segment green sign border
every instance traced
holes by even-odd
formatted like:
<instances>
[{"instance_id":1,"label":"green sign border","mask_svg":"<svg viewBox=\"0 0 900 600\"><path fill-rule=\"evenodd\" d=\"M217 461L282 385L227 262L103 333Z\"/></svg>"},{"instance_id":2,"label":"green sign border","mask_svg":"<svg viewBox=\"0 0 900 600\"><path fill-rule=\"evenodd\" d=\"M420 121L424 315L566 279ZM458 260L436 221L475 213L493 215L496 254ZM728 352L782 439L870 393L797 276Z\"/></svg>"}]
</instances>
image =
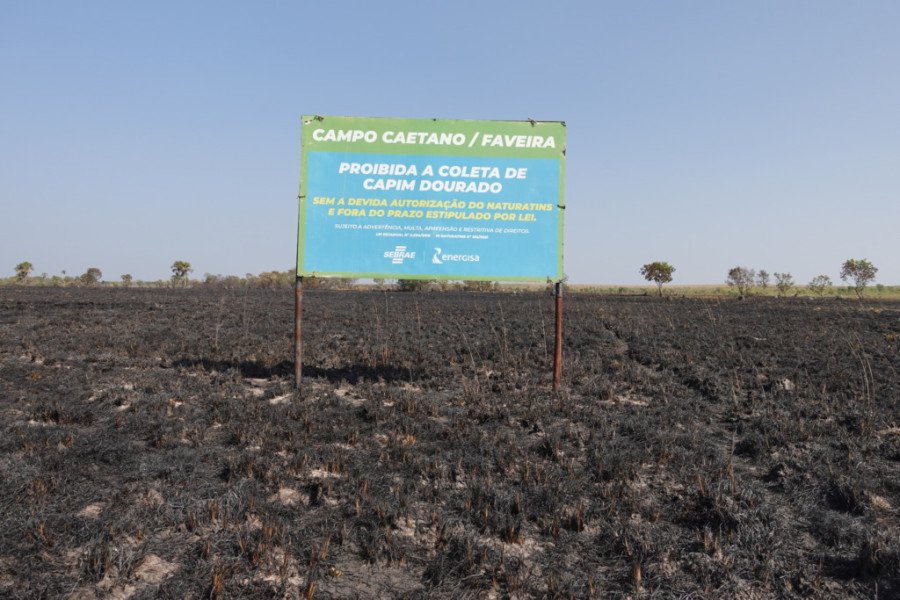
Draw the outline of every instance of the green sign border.
<instances>
[{"instance_id":1,"label":"green sign border","mask_svg":"<svg viewBox=\"0 0 900 600\"><path fill-rule=\"evenodd\" d=\"M411 154L441 156L490 156L525 158L554 158L559 160L560 170L558 204L558 232L557 271L556 277L522 277L472 276L465 279L476 281L561 281L563 276L565 197L565 154L566 124L561 121L511 121L391 118L305 115L301 117L301 153L296 274L301 277L310 276L325 278L372 278L421 280L460 280L459 276L419 274L399 276L395 273L355 272L314 272L302 270L304 255L306 208L307 155L308 151L393 154ZM382 134L387 132L464 133L469 140L474 135L531 135L554 136L555 148L507 148L488 146L442 146L401 143L388 144L382 141ZM324 127L346 130L374 131L377 135L376 141L318 141L313 139L314 130Z\"/></svg>"}]
</instances>

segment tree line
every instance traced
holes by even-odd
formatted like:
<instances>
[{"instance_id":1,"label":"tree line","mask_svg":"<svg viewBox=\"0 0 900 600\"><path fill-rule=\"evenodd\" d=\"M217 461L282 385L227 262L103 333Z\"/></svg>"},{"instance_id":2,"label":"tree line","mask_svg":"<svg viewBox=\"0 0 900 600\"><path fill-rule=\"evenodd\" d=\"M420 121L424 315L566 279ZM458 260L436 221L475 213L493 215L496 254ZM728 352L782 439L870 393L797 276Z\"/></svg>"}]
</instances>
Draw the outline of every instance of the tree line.
<instances>
[{"instance_id":1,"label":"tree line","mask_svg":"<svg viewBox=\"0 0 900 600\"><path fill-rule=\"evenodd\" d=\"M190 275L194 270L189 261L175 260L170 267L172 274L168 281L140 282L142 286L165 285L178 286L199 285L211 287L239 287L276 288L293 286L296 278L294 270L264 272L257 275L248 273L244 276L205 274L201 281L191 280ZM736 266L729 270L724 283L735 289L740 297L745 297L758 288L765 292L771 285L780 297L788 296L797 285L789 272L770 273L762 268L758 271L744 266ZM36 283L52 285L77 285L92 286L104 283L102 271L96 267L90 267L81 275L69 277L64 270L61 276L50 277L45 273L37 278L31 276L35 268L31 262L23 261L16 265L14 282L19 284ZM373 285L379 289L393 288L402 291L422 291L426 289L476 291L493 291L499 287L493 281L439 281L400 279L392 286L383 279L373 279ZM874 281L878 269L868 259L847 259L841 266L840 279L848 283L858 297L862 298L867 286ZM656 284L659 297L663 295L663 286L672 282L676 268L666 261L655 261L641 266L640 273L647 281ZM349 289L357 282L349 278L323 278L309 276L304 278L304 287L315 289ZM812 278L805 288L821 297L835 285L829 276L822 274ZM135 283L131 274L122 274L118 285L129 287Z\"/></svg>"},{"instance_id":2,"label":"tree line","mask_svg":"<svg viewBox=\"0 0 900 600\"><path fill-rule=\"evenodd\" d=\"M728 286L736 289L740 297L748 296L756 287L765 290L773 285L779 297L786 297L797 286L790 272L776 272L771 275L765 270L756 270L742 266L737 266L729 269L725 282ZM874 281L878 269L868 259L847 259L841 266L840 276L841 280L848 282L858 298L862 298L867 286ZM672 282L675 267L668 262L656 261L642 266L640 272L647 281L656 284L659 296L663 295L663 285ZM812 278L806 287L810 291L821 297L833 287L832 279L823 273Z\"/></svg>"},{"instance_id":3,"label":"tree line","mask_svg":"<svg viewBox=\"0 0 900 600\"><path fill-rule=\"evenodd\" d=\"M82 274L75 276L68 275L64 269L60 275L49 276L46 272L33 278L34 265L28 261L22 261L15 266L15 283L22 284L31 283L53 285L77 285L92 286L104 283L108 284L112 282L103 282L103 274L101 269L97 267L90 267ZM189 281L189 275L193 270L189 262L178 260L171 265L172 278L166 282L175 285L186 285ZM121 285L128 287L134 283L134 277L127 273L120 276ZM163 282L141 282L145 285L150 284L158 284Z\"/></svg>"},{"instance_id":4,"label":"tree line","mask_svg":"<svg viewBox=\"0 0 900 600\"><path fill-rule=\"evenodd\" d=\"M267 271L257 274L247 273L243 276L206 273L199 279L191 279L189 275L195 271L189 261L175 260L170 267L172 274L169 280L136 282L131 274L122 274L119 282L103 280L103 274L100 268L90 267L81 275L69 276L64 270L61 276L50 276L45 273L33 277L34 266L30 261L24 261L16 265L13 282L22 285L96 286L100 285L126 287L137 285L144 287L159 287L163 286L232 288L245 287L271 289L293 287L296 280L296 272L292 269L281 271ZM373 279L374 288L386 290L391 289L408 292L435 289L441 290L492 291L498 286L492 281L462 281L458 282L399 279L392 282L384 279ZM357 284L357 280L350 278L328 278L307 276L302 279L306 289L351 289Z\"/></svg>"}]
</instances>

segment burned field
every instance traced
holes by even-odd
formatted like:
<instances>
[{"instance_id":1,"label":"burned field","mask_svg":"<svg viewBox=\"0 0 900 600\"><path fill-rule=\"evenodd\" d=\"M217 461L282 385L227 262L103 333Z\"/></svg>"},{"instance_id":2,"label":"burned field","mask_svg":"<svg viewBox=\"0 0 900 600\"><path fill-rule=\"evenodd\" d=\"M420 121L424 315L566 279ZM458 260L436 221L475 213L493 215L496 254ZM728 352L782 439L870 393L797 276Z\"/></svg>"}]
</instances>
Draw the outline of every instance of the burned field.
<instances>
[{"instance_id":1,"label":"burned field","mask_svg":"<svg viewBox=\"0 0 900 600\"><path fill-rule=\"evenodd\" d=\"M305 387L302 398L291 391L292 296L288 291L4 288L0 292L0 597L151 597L464 598L501 597L900 598L900 357L900 304L829 301L729 301L573 296L566 299L566 360L561 393L549 390L553 327L552 298L543 295L334 292L307 292L305 304Z\"/></svg>"}]
</instances>

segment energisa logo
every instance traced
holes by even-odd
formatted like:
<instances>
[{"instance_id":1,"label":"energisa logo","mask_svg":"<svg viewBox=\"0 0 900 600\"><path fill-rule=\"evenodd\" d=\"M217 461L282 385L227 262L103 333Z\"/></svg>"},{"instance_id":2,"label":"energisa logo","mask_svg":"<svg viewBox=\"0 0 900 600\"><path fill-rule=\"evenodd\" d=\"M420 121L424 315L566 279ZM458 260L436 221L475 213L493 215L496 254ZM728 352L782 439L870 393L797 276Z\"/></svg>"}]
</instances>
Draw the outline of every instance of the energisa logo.
<instances>
[{"instance_id":1,"label":"energisa logo","mask_svg":"<svg viewBox=\"0 0 900 600\"><path fill-rule=\"evenodd\" d=\"M462 254L444 254L441 248L435 246L435 251L432 259L432 263L437 265L444 264L444 262L480 262L480 255Z\"/></svg>"},{"instance_id":2,"label":"energisa logo","mask_svg":"<svg viewBox=\"0 0 900 600\"><path fill-rule=\"evenodd\" d=\"M385 251L383 256L387 259L391 259L392 264L402 265L405 259L409 259L411 260L416 258L416 251L408 251L406 246L397 245L393 251Z\"/></svg>"}]
</instances>

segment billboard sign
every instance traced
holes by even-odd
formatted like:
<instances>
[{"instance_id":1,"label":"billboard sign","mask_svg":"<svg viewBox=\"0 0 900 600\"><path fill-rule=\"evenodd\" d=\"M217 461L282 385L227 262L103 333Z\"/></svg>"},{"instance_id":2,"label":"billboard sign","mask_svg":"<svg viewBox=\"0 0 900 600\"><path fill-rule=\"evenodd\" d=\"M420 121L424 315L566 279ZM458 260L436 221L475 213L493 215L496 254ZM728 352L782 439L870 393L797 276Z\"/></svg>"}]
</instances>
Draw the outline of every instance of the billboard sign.
<instances>
[{"instance_id":1,"label":"billboard sign","mask_svg":"<svg viewBox=\"0 0 900 600\"><path fill-rule=\"evenodd\" d=\"M301 131L301 171L297 276L508 281L555 281L562 280L564 189L565 126L564 122L413 119L303 116Z\"/></svg>"}]
</instances>

